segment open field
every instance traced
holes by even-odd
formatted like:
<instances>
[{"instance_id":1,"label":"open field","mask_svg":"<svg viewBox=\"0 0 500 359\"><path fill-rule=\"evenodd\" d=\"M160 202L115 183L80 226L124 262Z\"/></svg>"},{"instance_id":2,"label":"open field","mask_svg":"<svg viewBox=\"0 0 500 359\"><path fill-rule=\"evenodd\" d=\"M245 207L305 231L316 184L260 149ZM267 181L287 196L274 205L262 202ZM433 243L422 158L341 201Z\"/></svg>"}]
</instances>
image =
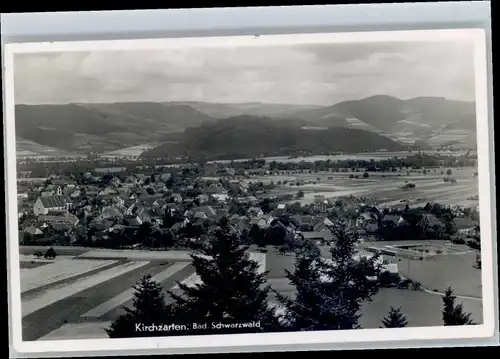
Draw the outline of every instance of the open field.
<instances>
[{"instance_id":1,"label":"open field","mask_svg":"<svg viewBox=\"0 0 500 359\"><path fill-rule=\"evenodd\" d=\"M138 157L145 151L153 148L159 145L159 143L147 143L145 144L138 145L107 152L103 153L100 157L109 158L113 158L134 157Z\"/></svg>"},{"instance_id":2,"label":"open field","mask_svg":"<svg viewBox=\"0 0 500 359\"><path fill-rule=\"evenodd\" d=\"M123 250L98 250L96 251L92 250L78 257L83 258L90 258L94 259L101 258L124 258L138 260L161 260L184 261L190 261L191 258L188 252L182 251L145 251Z\"/></svg>"},{"instance_id":3,"label":"open field","mask_svg":"<svg viewBox=\"0 0 500 359\"><path fill-rule=\"evenodd\" d=\"M48 259L43 257L37 257L33 255L34 250L33 252L26 254L20 254L19 257L20 262L23 263L27 262L46 263L44 264L53 263L58 261L62 261L74 258L74 254L73 256L69 255L59 255L55 258ZM48 247L45 247L41 249L42 255L46 251Z\"/></svg>"},{"instance_id":4,"label":"open field","mask_svg":"<svg viewBox=\"0 0 500 359\"><path fill-rule=\"evenodd\" d=\"M380 321L382 317L386 316L391 306L396 307L401 307L402 312L406 315L409 322L409 326L415 327L420 326L438 326L443 325L441 314L442 308L442 296L419 291L392 289L386 289L382 288L378 294L374 297L372 302L365 303L363 307L363 315L360 319L361 326L365 328L376 328L381 325ZM471 313L473 320L477 323L482 323L482 305L481 301L458 298L455 302L462 304L465 311Z\"/></svg>"},{"instance_id":5,"label":"open field","mask_svg":"<svg viewBox=\"0 0 500 359\"><path fill-rule=\"evenodd\" d=\"M67 258L72 258L76 257L90 259L115 259L156 260L192 260L186 251L161 251L126 249L111 249L69 246L52 246L59 256L55 260L62 257ZM39 251L45 252L48 247L46 246L20 246L21 257L31 260L31 257L34 252Z\"/></svg>"},{"instance_id":6,"label":"open field","mask_svg":"<svg viewBox=\"0 0 500 359\"><path fill-rule=\"evenodd\" d=\"M134 295L135 289L131 288L103 303L97 307L83 314L83 317L99 318L112 310L117 307L123 305L132 300ZM170 277L175 273L183 269L190 264L187 262L178 262L169 266L164 270L151 277L151 279L157 282L161 283L166 280ZM165 262L164 265L167 266L169 262Z\"/></svg>"},{"instance_id":7,"label":"open field","mask_svg":"<svg viewBox=\"0 0 500 359\"><path fill-rule=\"evenodd\" d=\"M300 203L311 203L317 195L327 198L333 198L347 196L369 197L375 199L379 204L392 205L399 203L403 200L408 200L415 205L423 205L431 201L452 205L478 205L478 200L468 200L468 198L478 195L478 181L472 175L477 171L473 168L453 169L452 177L458 182L454 184L443 182L445 175L441 175L441 170L424 175L411 172L409 176L404 173L371 173L369 178L350 179L349 175L354 174L362 177L362 173L327 173L305 174L291 174L275 176L254 176L248 181L279 182L287 181L294 183L298 181L307 182L301 186L291 185L281 186L271 190L274 195L295 194L299 191L304 192L304 197L300 199ZM402 189L408 183L416 184L414 189Z\"/></svg>"},{"instance_id":8,"label":"open field","mask_svg":"<svg viewBox=\"0 0 500 359\"><path fill-rule=\"evenodd\" d=\"M83 156L77 154L64 151L63 150L43 145L24 139L20 138L16 138L16 156L18 159L31 158L44 158L67 157L71 157L78 158Z\"/></svg>"},{"instance_id":9,"label":"open field","mask_svg":"<svg viewBox=\"0 0 500 359\"><path fill-rule=\"evenodd\" d=\"M92 271L115 264L117 262L107 260L103 261L81 260L75 260L69 259L54 262L36 270L37 271L25 271L21 272L21 291L23 292L52 283L65 280Z\"/></svg>"},{"instance_id":10,"label":"open field","mask_svg":"<svg viewBox=\"0 0 500 359\"><path fill-rule=\"evenodd\" d=\"M107 269L87 277L80 278L70 283L57 284L51 289L31 295L22 299L22 311L24 317L60 300L73 295L81 291L94 286L99 283L105 282L119 276L141 267L147 264L147 262L126 262L115 268Z\"/></svg>"},{"instance_id":11,"label":"open field","mask_svg":"<svg viewBox=\"0 0 500 359\"><path fill-rule=\"evenodd\" d=\"M334 155L322 155L303 157L293 157L283 156L267 157L261 158L268 162L275 161L285 163L299 163L303 161L307 162L324 161L328 160L335 161L351 159L364 160L378 160L387 159L395 157L399 157L404 158L415 154L415 152L403 151L395 152L382 151L378 152L371 152L350 154ZM463 155L467 152L465 151L425 151L426 154L430 155L434 155L438 154L446 156L459 156ZM209 162L227 163L231 162L231 160L222 160L218 161L211 161ZM253 159L237 159L232 162L240 162L252 160Z\"/></svg>"},{"instance_id":12,"label":"open field","mask_svg":"<svg viewBox=\"0 0 500 359\"><path fill-rule=\"evenodd\" d=\"M49 262L30 261L24 261L20 262L20 268L21 270L26 269L31 269L39 267L51 263Z\"/></svg>"},{"instance_id":13,"label":"open field","mask_svg":"<svg viewBox=\"0 0 500 359\"><path fill-rule=\"evenodd\" d=\"M108 339L109 337L105 331L109 326L112 322L100 321L94 322L72 323L67 323L56 329L51 332L40 339L41 340L69 340L77 338L80 339Z\"/></svg>"},{"instance_id":14,"label":"open field","mask_svg":"<svg viewBox=\"0 0 500 359\"><path fill-rule=\"evenodd\" d=\"M56 259L64 256L71 257L77 256L87 252L91 249L83 247L65 246L53 246L54 250L57 252L58 256ZM31 257L34 252L41 251L44 253L49 248L46 246L19 246L20 257L26 254L26 258Z\"/></svg>"},{"instance_id":15,"label":"open field","mask_svg":"<svg viewBox=\"0 0 500 359\"><path fill-rule=\"evenodd\" d=\"M427 289L440 292L444 292L448 286L451 286L457 295L467 296L479 298L482 296L481 272L473 267L476 255L474 251L469 253L456 255L447 255L436 257L423 261L414 260L402 258L399 266L401 275L420 282Z\"/></svg>"},{"instance_id":16,"label":"open field","mask_svg":"<svg viewBox=\"0 0 500 359\"><path fill-rule=\"evenodd\" d=\"M189 255L180 251L164 252L134 251L91 250L84 248L55 247L56 251L63 251L67 258L41 267L23 270L25 278L30 277L33 288L22 297L23 335L24 340L60 338L107 338L104 330L115 318L124 312L123 306L132 307L133 287L144 275L149 274L165 288L174 290L178 282L198 282L192 266L186 259ZM361 324L366 328L378 328L381 319L392 305L402 306L412 325L440 325L441 296L437 293L430 293L389 289L384 289L375 297L373 302L366 304ZM467 268L457 268L458 264L466 266L470 263L460 262L435 261L427 270L426 262L411 263L411 274L418 275L423 285L442 287L446 284L456 286L456 294L471 294L469 288L459 286L460 281L469 282L472 275ZM278 255L270 249L267 253L250 253L251 257L260 263L260 271L269 271L268 278L269 284L276 290L286 295L293 295L294 290L284 276L284 268L292 269L294 257ZM95 262L94 267L104 262L117 262L110 268L104 267L73 277L69 277L61 281L61 263L73 262L67 266L90 266L89 262ZM472 312L476 321L481 321L481 301L458 298L464 305L465 310ZM33 252L35 248L22 246L20 250L27 255ZM399 263L401 269L404 273L404 264ZM68 259L71 255L78 256L73 259ZM326 247L321 250L327 255ZM50 277L54 281L48 284Z\"/></svg>"},{"instance_id":17,"label":"open field","mask_svg":"<svg viewBox=\"0 0 500 359\"><path fill-rule=\"evenodd\" d=\"M472 267L475 263L476 251L464 246L452 245L445 241L437 240L428 240L415 242L409 241L403 241L393 242L389 241L379 242L366 242L360 245L360 248L373 247L378 247L423 244L434 246L447 247L454 249L450 254L445 254L434 256L430 256L423 261L410 259L402 257L387 257L387 259L394 261L398 264L400 275L421 283L423 287L432 291L436 289L440 292L444 292L448 286L451 286L456 295L467 296L478 298L482 297L481 272Z\"/></svg>"},{"instance_id":18,"label":"open field","mask_svg":"<svg viewBox=\"0 0 500 359\"><path fill-rule=\"evenodd\" d=\"M362 306L362 315L359 322L362 327L367 329L378 328L381 326L381 319L387 315L391 306L396 308L400 307L409 322L409 327L441 326L443 323L441 314L442 308L442 296L422 291L404 290L392 288L381 288L378 294L373 297L371 302L365 302ZM482 302L477 300L457 298L455 303L463 305L464 311L468 312L476 323L481 323L483 317ZM271 282L274 289L287 296L293 298L295 294L290 286L285 283L285 280L280 280L281 284L276 281ZM273 304L280 308L281 306L275 298L271 299Z\"/></svg>"}]
</instances>

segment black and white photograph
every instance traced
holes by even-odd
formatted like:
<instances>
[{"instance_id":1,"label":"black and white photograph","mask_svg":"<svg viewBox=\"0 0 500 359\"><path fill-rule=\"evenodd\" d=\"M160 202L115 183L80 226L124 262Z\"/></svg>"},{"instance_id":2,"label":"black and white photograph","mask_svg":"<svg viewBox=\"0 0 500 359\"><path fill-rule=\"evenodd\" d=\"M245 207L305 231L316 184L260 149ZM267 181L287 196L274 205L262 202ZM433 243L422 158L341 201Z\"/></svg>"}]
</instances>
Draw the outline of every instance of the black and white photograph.
<instances>
[{"instance_id":1,"label":"black and white photograph","mask_svg":"<svg viewBox=\"0 0 500 359\"><path fill-rule=\"evenodd\" d=\"M492 242L491 224L483 221L483 210L489 210L489 197L480 194L480 182L489 187L489 177L480 173L478 142L481 138L478 113L478 92L477 63L486 59L477 50L477 30L438 30L345 34L317 34L23 44L12 50L13 113L10 134L15 134L16 203L9 203L14 214L9 245L17 251L18 261L10 280L19 296L22 342L241 334L309 332L380 329L393 333L410 328L455 327L479 327L485 323L484 295L493 295L491 283L486 291L481 262Z\"/></svg>"}]
</instances>

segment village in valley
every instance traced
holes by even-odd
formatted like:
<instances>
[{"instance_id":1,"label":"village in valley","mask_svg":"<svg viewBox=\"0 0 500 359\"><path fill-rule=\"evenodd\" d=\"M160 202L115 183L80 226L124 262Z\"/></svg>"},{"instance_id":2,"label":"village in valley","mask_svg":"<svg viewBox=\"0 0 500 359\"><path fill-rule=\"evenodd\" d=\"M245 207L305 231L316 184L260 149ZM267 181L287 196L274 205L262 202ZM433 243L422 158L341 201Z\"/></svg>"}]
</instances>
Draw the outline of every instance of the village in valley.
<instances>
[{"instance_id":1,"label":"village in valley","mask_svg":"<svg viewBox=\"0 0 500 359\"><path fill-rule=\"evenodd\" d=\"M188 265L189 253L195 253L205 246L211 230L224 218L233 232L249 249L252 258L259 262L260 272L267 272L267 281L278 293L293 295L294 290L284 272L293 269L295 253L304 241L315 243L326 257L334 241L331 226L342 218L356 234L360 253L365 256L382 255L385 271L393 276L364 312L365 327L376 326L388 307L403 307L415 325L439 325L439 315L424 315L422 307L431 306L439 313L441 297L448 286L453 286L455 293L477 320L481 320L480 237L476 161L470 154L440 156L409 152L406 158L368 160L279 162L262 159L184 164L153 164L135 159L114 159L98 158L48 162L42 160L20 161L18 183L19 238L22 271L32 273L25 289L28 301L37 299L37 269L49 281L65 284L71 276L99 275L98 268L114 267L110 259L160 265L164 260L183 263L171 278L160 278L171 288L178 289L177 282L193 285L198 281ZM114 300L93 317L92 325L101 324L115 319L121 312L120 304L131 303L132 293L126 299ZM124 280L121 290L126 291L140 279L145 269L116 267L113 282ZM54 312L45 303L27 311L25 320ZM89 267L62 268L74 259L90 262ZM49 275L42 268L55 264L60 272ZM67 319L60 314L56 324L68 329ZM422 167L417 163L438 163L436 167ZM43 178L34 177L41 169L47 176ZM59 299L51 298L52 309ZM32 333L33 340L41 334Z\"/></svg>"},{"instance_id":2,"label":"village in valley","mask_svg":"<svg viewBox=\"0 0 500 359\"><path fill-rule=\"evenodd\" d=\"M450 196L461 189L453 185L460 169L422 169L406 168L402 170L383 172L379 169L354 168L313 170L277 169L281 165L271 161L273 168L264 160L250 160L241 162L176 165L123 167L95 168L85 172L59 170L45 178L18 178L18 202L21 245L81 246L108 248L195 248L203 243L203 233L205 228L225 217L239 234L255 245L287 246L298 236L314 240L321 244L331 244L328 226L335 217L348 217L356 231L367 241L399 240L412 237L413 229L403 236L405 228L413 227L422 229L410 239L441 239L460 244L468 243L462 236L473 237L479 233L479 210L477 194L463 199L464 205L451 205L443 193L452 189ZM420 181L424 184L434 183L443 199L427 200L425 195L418 195ZM337 195L334 189L326 195L324 190L347 181L360 195ZM263 230L278 229L278 234L263 242L251 230L256 228ZM385 182L390 184L393 200L382 202L377 192L384 193ZM470 183L477 182L477 172L468 168L461 168ZM148 227L147 238L136 237L137 231ZM69 167L50 163L47 167ZM410 214L418 216L411 219L407 218ZM89 165L82 161L81 168Z\"/></svg>"},{"instance_id":3,"label":"village in valley","mask_svg":"<svg viewBox=\"0 0 500 359\"><path fill-rule=\"evenodd\" d=\"M12 288L20 290L23 341L285 332L470 325L483 324L481 232L479 197L478 131L474 58L475 45L470 38L423 40L308 42L287 43L276 36L272 46L257 44L255 39L241 46L221 38L221 46L206 44L150 48L134 47L15 54L15 123L9 123L15 142L17 193L9 193L10 219L18 222L18 237L9 239L9 245L19 246L19 273L11 271Z\"/></svg>"}]
</instances>

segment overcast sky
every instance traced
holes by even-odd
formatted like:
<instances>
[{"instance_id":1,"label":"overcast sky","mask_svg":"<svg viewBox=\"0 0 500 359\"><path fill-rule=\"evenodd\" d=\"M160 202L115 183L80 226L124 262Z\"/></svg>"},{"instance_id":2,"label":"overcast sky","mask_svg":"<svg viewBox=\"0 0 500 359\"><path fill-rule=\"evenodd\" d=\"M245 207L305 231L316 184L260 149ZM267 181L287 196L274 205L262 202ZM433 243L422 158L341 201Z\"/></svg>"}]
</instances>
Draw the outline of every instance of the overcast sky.
<instances>
[{"instance_id":1,"label":"overcast sky","mask_svg":"<svg viewBox=\"0 0 500 359\"><path fill-rule=\"evenodd\" d=\"M103 51L15 55L15 99L18 104L45 104L79 102L186 101L200 101L226 103L253 102L330 105L345 100L358 99L379 94L396 96L402 99L423 96L436 96L469 101L474 101L473 51L471 42L447 42L441 43L383 43L331 44L290 46L221 48L107 52Z\"/></svg>"}]
</instances>

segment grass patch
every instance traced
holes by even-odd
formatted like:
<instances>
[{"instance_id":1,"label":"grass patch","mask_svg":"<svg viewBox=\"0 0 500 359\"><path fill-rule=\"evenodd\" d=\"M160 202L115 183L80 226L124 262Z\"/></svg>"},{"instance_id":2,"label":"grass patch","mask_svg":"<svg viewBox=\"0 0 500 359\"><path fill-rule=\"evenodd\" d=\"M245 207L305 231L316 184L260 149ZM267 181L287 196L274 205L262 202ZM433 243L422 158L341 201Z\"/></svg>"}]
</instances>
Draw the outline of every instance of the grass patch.
<instances>
[{"instance_id":1,"label":"grass patch","mask_svg":"<svg viewBox=\"0 0 500 359\"><path fill-rule=\"evenodd\" d=\"M46 265L46 264L53 263L51 262L29 261L30 262L25 261L21 261L23 262L20 262L20 268L23 269L31 269Z\"/></svg>"}]
</instances>

